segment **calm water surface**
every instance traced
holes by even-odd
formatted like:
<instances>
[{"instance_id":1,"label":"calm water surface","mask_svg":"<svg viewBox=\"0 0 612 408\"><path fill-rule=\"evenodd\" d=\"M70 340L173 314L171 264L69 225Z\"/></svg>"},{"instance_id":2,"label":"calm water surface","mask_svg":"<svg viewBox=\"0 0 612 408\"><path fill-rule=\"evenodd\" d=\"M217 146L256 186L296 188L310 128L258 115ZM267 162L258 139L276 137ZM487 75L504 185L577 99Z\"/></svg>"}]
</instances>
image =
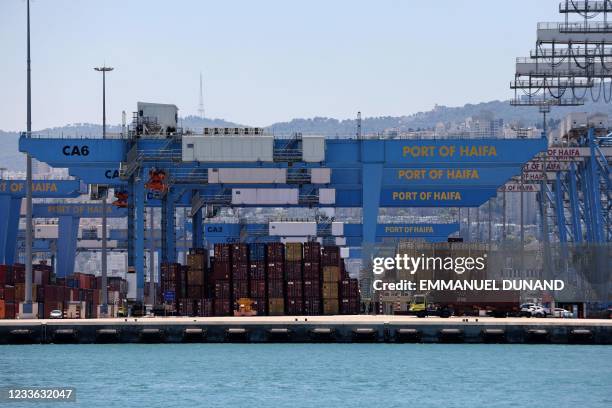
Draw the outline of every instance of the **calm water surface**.
<instances>
[{"instance_id":1,"label":"calm water surface","mask_svg":"<svg viewBox=\"0 0 612 408\"><path fill-rule=\"evenodd\" d=\"M0 386L71 386L77 389L77 403L49 404L25 403L0 406L135 407L292 407L538 407L612 407L612 346L487 345L457 345L417 344L412 345L318 344L218 344L178 345L50 345L0 346Z\"/></svg>"}]
</instances>

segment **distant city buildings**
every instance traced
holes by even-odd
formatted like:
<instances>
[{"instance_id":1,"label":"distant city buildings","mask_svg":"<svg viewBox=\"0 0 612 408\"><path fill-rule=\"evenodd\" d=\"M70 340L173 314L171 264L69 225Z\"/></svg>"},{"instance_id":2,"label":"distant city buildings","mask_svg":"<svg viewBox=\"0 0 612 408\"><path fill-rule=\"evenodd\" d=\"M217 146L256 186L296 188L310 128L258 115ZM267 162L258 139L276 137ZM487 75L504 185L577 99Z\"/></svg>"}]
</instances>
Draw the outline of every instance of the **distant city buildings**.
<instances>
[{"instance_id":1,"label":"distant city buildings","mask_svg":"<svg viewBox=\"0 0 612 408\"><path fill-rule=\"evenodd\" d=\"M521 127L506 123L500 118L495 118L492 112L483 112L480 114L468 117L461 121L439 122L434 126L430 128L404 129L393 128L384 130L383 135L389 138L449 138L453 137L476 138L488 138L492 137L497 138L533 138L541 136L541 129L534 127Z\"/></svg>"}]
</instances>

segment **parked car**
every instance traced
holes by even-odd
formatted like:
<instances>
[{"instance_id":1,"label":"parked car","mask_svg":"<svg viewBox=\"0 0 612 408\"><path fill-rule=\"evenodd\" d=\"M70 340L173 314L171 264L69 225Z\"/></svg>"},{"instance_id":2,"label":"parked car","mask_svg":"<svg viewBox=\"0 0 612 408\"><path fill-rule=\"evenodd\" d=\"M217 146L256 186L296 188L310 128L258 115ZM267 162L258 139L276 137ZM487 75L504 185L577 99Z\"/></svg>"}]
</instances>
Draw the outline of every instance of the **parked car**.
<instances>
[{"instance_id":1,"label":"parked car","mask_svg":"<svg viewBox=\"0 0 612 408\"><path fill-rule=\"evenodd\" d=\"M561 308L554 308L552 311L552 315L553 317L562 318L573 318L573 313L565 309Z\"/></svg>"},{"instance_id":2,"label":"parked car","mask_svg":"<svg viewBox=\"0 0 612 408\"><path fill-rule=\"evenodd\" d=\"M51 319L62 319L63 317L63 312L60 310L55 309L57 310L51 310L49 317Z\"/></svg>"},{"instance_id":3,"label":"parked car","mask_svg":"<svg viewBox=\"0 0 612 408\"><path fill-rule=\"evenodd\" d=\"M532 309L537 306L536 305L535 303L525 303L520 305L520 316L525 317L531 317L532 315Z\"/></svg>"},{"instance_id":4,"label":"parked car","mask_svg":"<svg viewBox=\"0 0 612 408\"><path fill-rule=\"evenodd\" d=\"M532 303L526 303L521 306L520 315L528 317L540 317L542 318L550 315L550 310L546 308L541 305L539 305Z\"/></svg>"}]
</instances>

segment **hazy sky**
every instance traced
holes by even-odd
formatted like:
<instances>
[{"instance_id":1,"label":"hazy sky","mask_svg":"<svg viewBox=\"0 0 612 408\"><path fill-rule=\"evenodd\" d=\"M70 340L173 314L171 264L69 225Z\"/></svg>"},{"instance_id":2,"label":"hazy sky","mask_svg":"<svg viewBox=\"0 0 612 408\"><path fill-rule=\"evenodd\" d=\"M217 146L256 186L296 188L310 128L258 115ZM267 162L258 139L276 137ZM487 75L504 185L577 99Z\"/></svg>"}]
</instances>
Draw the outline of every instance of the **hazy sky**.
<instances>
[{"instance_id":1,"label":"hazy sky","mask_svg":"<svg viewBox=\"0 0 612 408\"><path fill-rule=\"evenodd\" d=\"M113 0L91 1L59 0L33 0L31 6L32 32L33 129L76 123L101 121L101 75L91 68L104 63L116 68L107 78L107 114L109 123L120 123L122 109L131 116L137 101L173 103L179 107L181 116L197 113L199 73L204 75L206 116L221 118L257 127L298 117L323 116L352 119L360 109L365 116L402 115L430 109L437 103L452 106L510 97L515 57L525 56L534 45L537 21L559 21L558 0L423 0L319 1L260 0L228 1ZM1 101L0 130L25 130L26 119L25 108L26 64L25 0L0 0Z\"/></svg>"}]
</instances>

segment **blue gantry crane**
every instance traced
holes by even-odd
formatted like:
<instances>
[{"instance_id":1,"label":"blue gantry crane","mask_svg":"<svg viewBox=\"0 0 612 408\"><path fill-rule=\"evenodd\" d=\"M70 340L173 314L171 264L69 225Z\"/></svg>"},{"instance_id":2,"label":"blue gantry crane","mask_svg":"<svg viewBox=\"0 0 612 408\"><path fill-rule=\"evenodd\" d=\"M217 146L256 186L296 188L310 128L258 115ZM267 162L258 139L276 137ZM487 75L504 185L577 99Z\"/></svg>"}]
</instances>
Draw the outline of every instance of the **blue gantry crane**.
<instances>
[{"instance_id":1,"label":"blue gantry crane","mask_svg":"<svg viewBox=\"0 0 612 408\"><path fill-rule=\"evenodd\" d=\"M175 215L177 207L191 207L193 247L200 247L212 232L204 230L203 211L211 207L251 207L362 208L362 221L355 236L364 247L375 244L378 237L385 235L386 227L378 222L380 207L477 207L496 196L498 187L521 172L523 165L546 148L546 139L468 139L420 140L375 138L341 139L297 135L290 138L276 138L258 129L206 129L199 135L176 127L176 106L139 103L131 129L121 138L106 139L90 138L20 137L19 149L54 167L68 168L70 174L89 184L102 184L126 192L128 265L137 273L140 299L144 283L145 208L159 206L161 210L162 240L162 260L173 262L177 257ZM410 232L402 237L411 238Z\"/></svg>"}]
</instances>

